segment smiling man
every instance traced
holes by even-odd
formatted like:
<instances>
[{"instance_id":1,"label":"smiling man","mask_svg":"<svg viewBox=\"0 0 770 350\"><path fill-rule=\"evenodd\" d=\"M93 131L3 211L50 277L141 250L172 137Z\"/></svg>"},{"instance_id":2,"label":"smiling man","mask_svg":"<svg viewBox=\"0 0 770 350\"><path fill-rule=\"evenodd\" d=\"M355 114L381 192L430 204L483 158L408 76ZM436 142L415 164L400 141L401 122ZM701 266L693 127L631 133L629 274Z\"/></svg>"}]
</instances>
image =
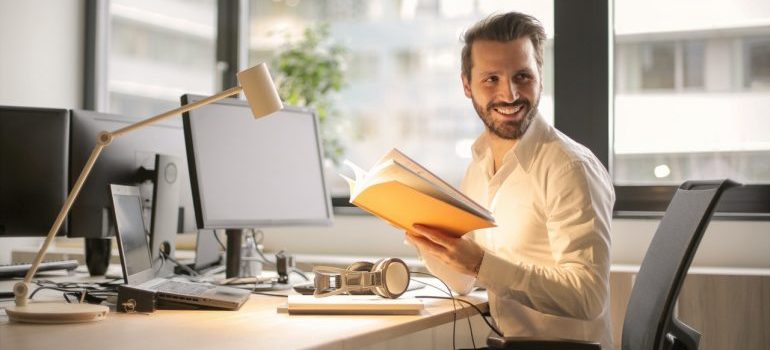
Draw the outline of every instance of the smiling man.
<instances>
[{"instance_id":1,"label":"smiling man","mask_svg":"<svg viewBox=\"0 0 770 350\"><path fill-rule=\"evenodd\" d=\"M462 186L466 194L492 211L498 227L473 232L459 238L430 227L417 225L405 237L419 249L429 269L459 293L468 293L476 284L488 290L491 314L505 335L562 338L600 342L604 349L612 349L609 314L609 255L611 214L615 196L607 171L590 151L546 123L537 111L543 87L543 54L546 37L543 27L534 17L518 13L508 13L489 17L474 25L464 36L461 79L464 91L487 128L472 146L473 159L467 170Z\"/></svg>"}]
</instances>

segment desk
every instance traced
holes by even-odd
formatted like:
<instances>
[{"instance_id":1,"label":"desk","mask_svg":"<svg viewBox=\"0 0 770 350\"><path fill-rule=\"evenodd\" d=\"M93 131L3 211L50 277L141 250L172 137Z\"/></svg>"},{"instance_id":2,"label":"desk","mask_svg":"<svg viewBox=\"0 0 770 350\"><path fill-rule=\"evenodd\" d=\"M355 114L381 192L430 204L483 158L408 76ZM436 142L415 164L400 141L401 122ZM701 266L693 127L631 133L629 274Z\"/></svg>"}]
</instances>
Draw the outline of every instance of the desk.
<instances>
[{"instance_id":1,"label":"desk","mask_svg":"<svg viewBox=\"0 0 770 350\"><path fill-rule=\"evenodd\" d=\"M284 298L256 295L252 295L249 301L238 311L194 311L160 310L148 315L110 312L106 320L94 323L62 325L35 325L19 323L10 323L4 311L0 312L0 350L70 349L123 349L140 350L163 349L220 349L225 350L244 349L303 348L326 349L356 349L452 322L452 303L447 300L425 299L426 308L420 315L398 316L336 316L290 315L277 312L278 306L286 302ZM463 298L473 302L483 310L487 309L486 292L476 292ZM463 305L458 307L458 319L474 315L475 310ZM440 295L429 287L414 291L421 295ZM13 281L1 281L0 290L10 290ZM102 280L77 275L78 280L87 281ZM488 329L474 327L478 333L488 334ZM0 307L10 305L11 301L2 301ZM48 294L47 297L60 297L56 294ZM458 327L468 324L458 322Z\"/></svg>"}]
</instances>

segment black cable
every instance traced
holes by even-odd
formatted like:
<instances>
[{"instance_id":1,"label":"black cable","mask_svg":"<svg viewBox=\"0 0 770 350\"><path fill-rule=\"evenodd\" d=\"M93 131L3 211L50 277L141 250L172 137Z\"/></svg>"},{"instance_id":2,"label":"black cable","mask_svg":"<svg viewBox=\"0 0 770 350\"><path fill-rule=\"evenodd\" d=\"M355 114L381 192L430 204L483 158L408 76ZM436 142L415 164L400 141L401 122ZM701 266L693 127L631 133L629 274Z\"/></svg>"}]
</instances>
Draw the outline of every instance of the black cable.
<instances>
[{"instance_id":1,"label":"black cable","mask_svg":"<svg viewBox=\"0 0 770 350\"><path fill-rule=\"evenodd\" d=\"M270 296L277 297L283 297L288 298L288 295L282 294L270 293L266 292L254 291L250 292L253 294L254 294Z\"/></svg>"},{"instance_id":2,"label":"black cable","mask_svg":"<svg viewBox=\"0 0 770 350\"><path fill-rule=\"evenodd\" d=\"M55 287L44 286L40 286L30 293L28 300L32 300L37 293L42 290L53 290L58 291L64 293L78 292L78 291L70 289ZM69 303L69 299L65 298Z\"/></svg>"},{"instance_id":3,"label":"black cable","mask_svg":"<svg viewBox=\"0 0 770 350\"><path fill-rule=\"evenodd\" d=\"M501 337L503 336L502 332L500 331L492 324L489 321L482 310L480 309L474 304L466 300L458 298L454 298L454 300L462 302L467 304L473 307L479 314L491 330ZM449 300L453 298L437 296L414 296L417 298L424 298L445 299ZM434 288L441 291L446 294L446 292L435 286L429 283L413 279L412 280L417 282Z\"/></svg>"},{"instance_id":4,"label":"black cable","mask_svg":"<svg viewBox=\"0 0 770 350\"><path fill-rule=\"evenodd\" d=\"M451 297L429 296L414 296L417 298L428 298L441 299L454 300L466 303L472 306L479 314L490 329L499 335L502 336L502 335L487 319L483 312L474 304L466 300L458 298ZM450 294L436 286L426 282L414 279L411 280L433 288L442 292L445 294ZM467 318L469 325L470 334L472 338L472 342L475 348L475 340L472 326L470 322L470 318Z\"/></svg>"},{"instance_id":5,"label":"black cable","mask_svg":"<svg viewBox=\"0 0 770 350\"><path fill-rule=\"evenodd\" d=\"M503 336L501 332L493 325L492 325L484 315L483 311L477 306L471 302L460 298L456 298L455 300L468 304L476 310L488 326L489 328L499 336ZM443 299L450 299L449 297L435 296L415 296L415 298L422 298Z\"/></svg>"},{"instance_id":6,"label":"black cable","mask_svg":"<svg viewBox=\"0 0 770 350\"><path fill-rule=\"evenodd\" d=\"M445 286L446 292L430 284L422 282L426 285L431 286L447 294L451 297L454 312L453 313L453 332L452 339L453 349L457 349L456 344L456 332L457 310L457 305L454 297L451 292L451 290L445 282L439 278L431 274L427 273L420 272L414 271L410 271L410 273L415 274L423 275L435 278ZM475 344L475 340L472 339L472 343L474 344L474 349L476 349Z\"/></svg>"},{"instance_id":7,"label":"black cable","mask_svg":"<svg viewBox=\"0 0 770 350\"><path fill-rule=\"evenodd\" d=\"M310 281L310 280L305 273L304 273L300 270L296 268L292 268L291 272L293 272L299 275L306 281Z\"/></svg>"},{"instance_id":8,"label":"black cable","mask_svg":"<svg viewBox=\"0 0 770 350\"><path fill-rule=\"evenodd\" d=\"M117 295L116 289L118 287L113 285L102 288L100 283L92 283L60 282L56 282L48 280L37 280L33 282L38 286L30 295L28 299L32 300L37 293L42 290L55 290L63 293L63 297L68 303L72 303L71 297L76 298L76 302L81 303L86 302L95 304L99 304L106 300L106 296Z\"/></svg>"},{"instance_id":9,"label":"black cable","mask_svg":"<svg viewBox=\"0 0 770 350\"><path fill-rule=\"evenodd\" d=\"M221 240L216 231L215 229L213 232L213 234L216 240L224 252L225 250L226 252L226 247L224 244Z\"/></svg>"},{"instance_id":10,"label":"black cable","mask_svg":"<svg viewBox=\"0 0 770 350\"><path fill-rule=\"evenodd\" d=\"M445 291L438 287L432 284L423 281L412 279L411 280L433 288L445 294L450 295L450 297L432 297L435 298L439 298L449 300L453 300L453 306L455 301L463 301L467 302L467 301L460 299L455 298L450 292ZM466 318L467 322L468 322L469 328L472 344L474 349L478 349L475 344L475 339L472 325L470 321L470 318ZM415 298L421 298L424 296L415 296ZM437 279L443 283L444 282L434 276ZM446 284L444 283L444 284L446 288ZM456 307L455 310L456 313ZM456 317L455 320L456 323Z\"/></svg>"},{"instance_id":11,"label":"black cable","mask_svg":"<svg viewBox=\"0 0 770 350\"><path fill-rule=\"evenodd\" d=\"M163 260L167 259L173 263L192 276L200 276L200 274L188 266L184 264L182 264L175 259L171 257L166 253L162 251L161 252L161 256Z\"/></svg>"},{"instance_id":12,"label":"black cable","mask_svg":"<svg viewBox=\"0 0 770 350\"><path fill-rule=\"evenodd\" d=\"M117 277L119 278L116 278L101 282L97 282L96 284L102 287L117 287L117 286L125 284L124 279L121 277ZM114 282L119 282L120 283L116 283Z\"/></svg>"}]
</instances>

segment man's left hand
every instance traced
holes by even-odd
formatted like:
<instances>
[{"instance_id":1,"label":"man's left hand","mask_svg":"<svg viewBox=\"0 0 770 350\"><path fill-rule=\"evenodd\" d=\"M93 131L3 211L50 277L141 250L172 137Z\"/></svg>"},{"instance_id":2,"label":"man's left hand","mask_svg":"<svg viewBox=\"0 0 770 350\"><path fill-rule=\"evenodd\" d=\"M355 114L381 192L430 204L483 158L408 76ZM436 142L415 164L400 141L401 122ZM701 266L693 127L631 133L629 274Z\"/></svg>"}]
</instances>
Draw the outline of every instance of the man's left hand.
<instances>
[{"instance_id":1,"label":"man's left hand","mask_svg":"<svg viewBox=\"0 0 770 350\"><path fill-rule=\"evenodd\" d=\"M473 241L469 239L459 238L447 232L431 227L418 224L414 226L412 230L406 232L406 238L420 250L424 254L428 254L443 262L451 268L466 275L477 276L484 254L483 248Z\"/></svg>"}]
</instances>

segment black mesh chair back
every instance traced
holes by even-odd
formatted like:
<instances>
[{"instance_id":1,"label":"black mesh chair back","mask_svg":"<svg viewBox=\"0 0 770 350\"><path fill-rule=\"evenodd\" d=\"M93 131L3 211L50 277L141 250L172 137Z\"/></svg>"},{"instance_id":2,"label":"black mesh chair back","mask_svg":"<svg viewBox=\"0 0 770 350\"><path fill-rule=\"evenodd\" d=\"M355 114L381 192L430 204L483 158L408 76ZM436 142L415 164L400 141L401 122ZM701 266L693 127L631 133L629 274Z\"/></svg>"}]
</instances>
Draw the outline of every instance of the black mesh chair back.
<instances>
[{"instance_id":1,"label":"black mesh chair back","mask_svg":"<svg viewBox=\"0 0 770 350\"><path fill-rule=\"evenodd\" d=\"M710 220L719 198L723 191L738 184L729 180L722 181L688 181L680 186L670 203L661 221L643 260L630 297L622 332L622 350L697 349L700 336L698 332L673 317L673 310L682 285L699 244Z\"/></svg>"}]
</instances>

